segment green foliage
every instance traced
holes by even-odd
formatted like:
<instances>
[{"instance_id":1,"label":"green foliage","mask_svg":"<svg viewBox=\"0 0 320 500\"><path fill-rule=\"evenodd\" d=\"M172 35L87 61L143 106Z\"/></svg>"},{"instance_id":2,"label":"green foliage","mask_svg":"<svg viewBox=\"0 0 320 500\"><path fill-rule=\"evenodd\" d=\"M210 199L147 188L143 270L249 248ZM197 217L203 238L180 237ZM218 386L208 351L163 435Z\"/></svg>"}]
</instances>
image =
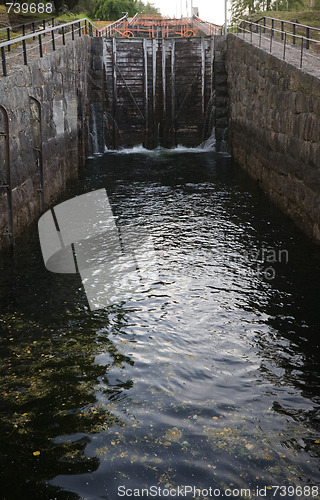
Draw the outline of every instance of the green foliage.
<instances>
[{"instance_id":1,"label":"green foliage","mask_svg":"<svg viewBox=\"0 0 320 500\"><path fill-rule=\"evenodd\" d=\"M118 19L122 17L124 12L127 12L129 17L133 17L136 13L151 14L158 14L157 9L153 5L149 3L146 5L140 0L98 0L95 4L95 8L93 13L94 17L98 18L102 20L109 20L113 21Z\"/></svg>"},{"instance_id":2,"label":"green foliage","mask_svg":"<svg viewBox=\"0 0 320 500\"><path fill-rule=\"evenodd\" d=\"M231 18L232 22L239 18L243 18L244 16L251 15L257 12L262 13L268 11L270 16L270 12L277 11L298 11L308 9L310 0L231 0ZM316 10L320 8L320 0L314 0L314 9Z\"/></svg>"}]
</instances>

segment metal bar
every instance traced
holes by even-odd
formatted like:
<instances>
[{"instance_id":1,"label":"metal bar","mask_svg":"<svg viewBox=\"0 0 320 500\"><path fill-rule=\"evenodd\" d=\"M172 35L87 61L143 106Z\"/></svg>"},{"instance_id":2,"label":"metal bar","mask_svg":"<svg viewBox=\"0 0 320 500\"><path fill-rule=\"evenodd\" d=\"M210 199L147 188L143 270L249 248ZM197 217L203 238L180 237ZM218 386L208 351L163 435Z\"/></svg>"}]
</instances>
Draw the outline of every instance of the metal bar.
<instances>
[{"instance_id":1,"label":"metal bar","mask_svg":"<svg viewBox=\"0 0 320 500\"><path fill-rule=\"evenodd\" d=\"M79 36L80 38L82 34L81 31L82 27L81 29L81 22L80 20L78 24L79 30Z\"/></svg>"},{"instance_id":2,"label":"metal bar","mask_svg":"<svg viewBox=\"0 0 320 500\"><path fill-rule=\"evenodd\" d=\"M10 28L7 28L7 40L10 41ZM11 49L10 45L9 44L7 49L8 51L9 53Z\"/></svg>"},{"instance_id":3,"label":"metal bar","mask_svg":"<svg viewBox=\"0 0 320 500\"><path fill-rule=\"evenodd\" d=\"M54 52L55 50L55 44L54 31L52 31L52 48Z\"/></svg>"},{"instance_id":4,"label":"metal bar","mask_svg":"<svg viewBox=\"0 0 320 500\"><path fill-rule=\"evenodd\" d=\"M35 22L32 22L32 30L34 34L35 32ZM33 36L33 40L37 39L35 38L37 37Z\"/></svg>"},{"instance_id":5,"label":"metal bar","mask_svg":"<svg viewBox=\"0 0 320 500\"><path fill-rule=\"evenodd\" d=\"M300 64L300 68L302 68L303 60L303 43L304 39L302 36L301 41L301 51Z\"/></svg>"},{"instance_id":6,"label":"metal bar","mask_svg":"<svg viewBox=\"0 0 320 500\"><path fill-rule=\"evenodd\" d=\"M29 21L31 22L20 24L20 25L11 26L10 29L15 30L18 28L22 27L23 24L26 26L32 25L33 23L33 21ZM45 21L50 21L55 18L46 18ZM42 20L38 21L35 22L38 24L40 24L44 21ZM8 29L5 26L4 28L0 28L0 31ZM68 23L71 24L71 23L72 22Z\"/></svg>"},{"instance_id":7,"label":"metal bar","mask_svg":"<svg viewBox=\"0 0 320 500\"><path fill-rule=\"evenodd\" d=\"M281 40L285 39L284 38L284 21L281 21Z\"/></svg>"},{"instance_id":8,"label":"metal bar","mask_svg":"<svg viewBox=\"0 0 320 500\"><path fill-rule=\"evenodd\" d=\"M306 49L309 49L309 43L310 33L310 29L308 26L306 29Z\"/></svg>"},{"instance_id":9,"label":"metal bar","mask_svg":"<svg viewBox=\"0 0 320 500\"><path fill-rule=\"evenodd\" d=\"M291 25L293 26L293 42L294 46L296 42L296 36L295 38L296 30L296 24Z\"/></svg>"},{"instance_id":10,"label":"metal bar","mask_svg":"<svg viewBox=\"0 0 320 500\"><path fill-rule=\"evenodd\" d=\"M285 60L286 48L286 44L287 34L285 31L284 36L284 43L283 56L283 60Z\"/></svg>"},{"instance_id":11,"label":"metal bar","mask_svg":"<svg viewBox=\"0 0 320 500\"><path fill-rule=\"evenodd\" d=\"M65 29L66 28L62 27L62 42L64 46L65 44Z\"/></svg>"},{"instance_id":12,"label":"metal bar","mask_svg":"<svg viewBox=\"0 0 320 500\"><path fill-rule=\"evenodd\" d=\"M21 42L25 39L26 40L34 37L33 33L29 34L27 34L27 35L14 38L9 41L5 41L0 43L0 47L5 46L12 45L13 43L17 43ZM51 33L54 29L54 31L63 27L68 27L73 25L71 24L74 24L81 25L81 21L82 21L86 20L84 18L79 21L75 21L68 23L63 24L58 26L54 26L45 30L42 30L41 33L43 35L47 33Z\"/></svg>"},{"instance_id":13,"label":"metal bar","mask_svg":"<svg viewBox=\"0 0 320 500\"><path fill-rule=\"evenodd\" d=\"M3 76L7 76L6 60L5 49L4 47L1 47L2 64L2 66Z\"/></svg>"},{"instance_id":14,"label":"metal bar","mask_svg":"<svg viewBox=\"0 0 320 500\"><path fill-rule=\"evenodd\" d=\"M41 59L43 56L42 41L41 34L38 35L39 45L39 52Z\"/></svg>"},{"instance_id":15,"label":"metal bar","mask_svg":"<svg viewBox=\"0 0 320 500\"><path fill-rule=\"evenodd\" d=\"M22 42L23 47L23 51L24 65L27 65L27 56L26 47L26 43L25 38ZM25 36L25 25L23 25L22 28L23 36Z\"/></svg>"},{"instance_id":16,"label":"metal bar","mask_svg":"<svg viewBox=\"0 0 320 500\"><path fill-rule=\"evenodd\" d=\"M259 47L261 47L262 32L262 27L263 26L259 25Z\"/></svg>"},{"instance_id":17,"label":"metal bar","mask_svg":"<svg viewBox=\"0 0 320 500\"><path fill-rule=\"evenodd\" d=\"M72 25L72 40L74 40L74 25Z\"/></svg>"}]
</instances>

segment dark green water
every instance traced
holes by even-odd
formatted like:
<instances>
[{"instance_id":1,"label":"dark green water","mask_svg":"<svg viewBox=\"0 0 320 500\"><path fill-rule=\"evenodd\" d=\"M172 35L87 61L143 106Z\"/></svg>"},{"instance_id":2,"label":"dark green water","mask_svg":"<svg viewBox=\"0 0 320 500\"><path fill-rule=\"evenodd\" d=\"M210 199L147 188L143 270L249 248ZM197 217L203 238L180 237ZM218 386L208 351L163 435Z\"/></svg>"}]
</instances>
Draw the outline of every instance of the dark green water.
<instances>
[{"instance_id":1,"label":"dark green water","mask_svg":"<svg viewBox=\"0 0 320 500\"><path fill-rule=\"evenodd\" d=\"M134 294L131 299L91 313L78 276L50 274L43 265L36 226L18 245L14 259L3 256L1 261L0 318L1 340L1 499L106 499L129 498L130 491L120 497L125 488L161 488L162 494L143 498L175 498L173 488L184 486L216 490L250 488L252 498L258 498L256 488L264 488L268 498L320 498L319 378L319 355L320 250L272 205L230 158L210 152L166 151L138 152L129 154L111 153L87 161L84 177L65 198L105 187L119 225L137 221L151 234L157 257L158 280L147 290ZM206 498L205 493L187 494L183 498ZM241 498L235 490L228 498Z\"/></svg>"}]
</instances>

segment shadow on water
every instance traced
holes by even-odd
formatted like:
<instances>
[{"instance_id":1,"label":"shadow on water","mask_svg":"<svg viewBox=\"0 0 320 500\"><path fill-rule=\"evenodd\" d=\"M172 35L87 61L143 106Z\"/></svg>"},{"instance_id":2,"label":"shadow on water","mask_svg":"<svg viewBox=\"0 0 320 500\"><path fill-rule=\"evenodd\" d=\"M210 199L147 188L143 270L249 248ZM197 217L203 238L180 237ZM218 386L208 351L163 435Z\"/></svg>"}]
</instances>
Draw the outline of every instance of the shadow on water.
<instances>
[{"instance_id":1,"label":"shadow on water","mask_svg":"<svg viewBox=\"0 0 320 500\"><path fill-rule=\"evenodd\" d=\"M42 263L36 227L18 245L14 260L3 257L0 294L1 362L1 386L4 401L1 411L1 499L78 499L116 498L119 485L139 488L154 485L166 488L189 484L204 488L213 487L255 488L275 484L297 485L316 484L319 480L319 367L317 358L319 321L317 305L320 297L320 251L284 216L273 206L255 185L228 157L210 152L147 150L133 151L111 152L87 162L84 177L76 188L78 194L106 187L119 227L133 220L146 227L152 236L158 259L159 282L127 301L96 312L89 311L80 279L72 275L58 275L47 272Z\"/></svg>"}]
</instances>

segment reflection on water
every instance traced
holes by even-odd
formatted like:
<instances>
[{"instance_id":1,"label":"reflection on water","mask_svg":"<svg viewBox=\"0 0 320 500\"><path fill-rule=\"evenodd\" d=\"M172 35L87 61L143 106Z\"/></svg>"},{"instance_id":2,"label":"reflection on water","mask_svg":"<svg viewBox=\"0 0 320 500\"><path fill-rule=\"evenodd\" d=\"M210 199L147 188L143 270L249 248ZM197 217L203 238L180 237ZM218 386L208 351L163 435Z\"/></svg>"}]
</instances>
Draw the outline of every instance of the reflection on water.
<instances>
[{"instance_id":1,"label":"reflection on water","mask_svg":"<svg viewBox=\"0 0 320 500\"><path fill-rule=\"evenodd\" d=\"M87 162L85 175L76 193L106 188L119 227L132 223L140 224L152 237L157 257L158 281L124 301L99 311L90 312L80 278L74 275L56 275L44 270L35 227L17 248L15 258L3 257L1 276L1 383L3 394L1 417L1 463L3 499L46 499L115 499L120 485L130 488L194 486L198 488L254 488L275 485L315 485L319 483L319 366L317 356L319 345L320 252L291 223L274 208L229 158L209 153L154 151L113 152Z\"/></svg>"}]
</instances>

